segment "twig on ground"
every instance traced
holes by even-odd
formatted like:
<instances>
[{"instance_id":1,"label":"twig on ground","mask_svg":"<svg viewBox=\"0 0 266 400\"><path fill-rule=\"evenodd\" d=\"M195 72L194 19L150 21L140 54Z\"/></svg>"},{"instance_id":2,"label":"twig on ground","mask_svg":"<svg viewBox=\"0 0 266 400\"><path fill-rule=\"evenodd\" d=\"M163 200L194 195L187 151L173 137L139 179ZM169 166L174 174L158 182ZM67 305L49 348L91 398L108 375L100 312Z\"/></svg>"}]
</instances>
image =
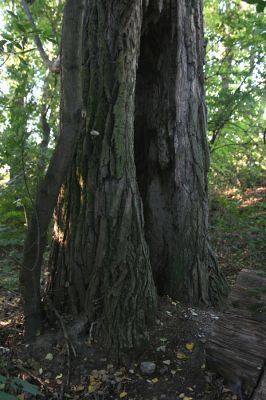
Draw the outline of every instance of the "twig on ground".
<instances>
[{"instance_id":1,"label":"twig on ground","mask_svg":"<svg viewBox=\"0 0 266 400\"><path fill-rule=\"evenodd\" d=\"M51 392L55 391L54 390L54 388L50 386L42 379L34 374L26 368L24 366L17 364L13 363L14 367L25 373L38 382L44 387Z\"/></svg>"},{"instance_id":2,"label":"twig on ground","mask_svg":"<svg viewBox=\"0 0 266 400\"><path fill-rule=\"evenodd\" d=\"M65 385L64 381L62 382L60 394L60 400L62 400L64 397L65 386L70 386L69 385L70 383L71 363L71 357L70 348L72 351L75 358L77 355L75 348L73 344L70 339L66 329L64 321L62 317L57 310L53 304L50 298L47 296L48 305L54 313L58 319L63 332L64 339L65 339L67 354L67 370L66 385Z\"/></svg>"}]
</instances>

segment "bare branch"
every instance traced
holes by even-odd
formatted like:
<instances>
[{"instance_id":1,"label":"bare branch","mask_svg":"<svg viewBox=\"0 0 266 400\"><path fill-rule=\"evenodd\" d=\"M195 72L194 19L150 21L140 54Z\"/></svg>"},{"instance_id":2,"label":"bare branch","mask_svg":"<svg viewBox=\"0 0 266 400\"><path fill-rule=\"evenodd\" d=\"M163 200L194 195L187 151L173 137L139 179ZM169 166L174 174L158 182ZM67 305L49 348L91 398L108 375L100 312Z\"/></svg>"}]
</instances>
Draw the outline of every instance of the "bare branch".
<instances>
[{"instance_id":1,"label":"bare branch","mask_svg":"<svg viewBox=\"0 0 266 400\"><path fill-rule=\"evenodd\" d=\"M59 56L55 59L54 60L50 60L48 56L43 47L42 43L38 34L35 34L34 39L36 45L42 60L44 64L48 67L50 72L55 73L59 73L60 71L60 60ZM20 0L26 15L34 31L36 31L36 25L32 16L28 5L26 0Z\"/></svg>"}]
</instances>

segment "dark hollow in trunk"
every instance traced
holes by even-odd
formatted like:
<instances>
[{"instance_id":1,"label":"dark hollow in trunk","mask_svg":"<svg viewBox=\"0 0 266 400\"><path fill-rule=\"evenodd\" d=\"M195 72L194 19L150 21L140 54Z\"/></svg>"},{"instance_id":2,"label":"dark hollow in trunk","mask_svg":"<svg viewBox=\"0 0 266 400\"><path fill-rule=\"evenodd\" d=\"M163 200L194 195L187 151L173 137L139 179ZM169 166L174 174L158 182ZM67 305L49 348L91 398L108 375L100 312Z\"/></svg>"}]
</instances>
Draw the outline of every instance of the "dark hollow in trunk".
<instances>
[{"instance_id":1,"label":"dark hollow in trunk","mask_svg":"<svg viewBox=\"0 0 266 400\"><path fill-rule=\"evenodd\" d=\"M155 281L159 294L167 294L173 297L193 303L220 304L227 291L227 285L217 266L208 242L208 207L207 174L209 166L209 154L206 136L206 109L204 101L203 74L204 53L203 38L202 5L201 1L165 2L163 9L159 9L156 2L151 2L143 22L139 62L137 77L135 105L135 159L138 183L144 205L145 235L149 247L151 264Z\"/></svg>"}]
</instances>

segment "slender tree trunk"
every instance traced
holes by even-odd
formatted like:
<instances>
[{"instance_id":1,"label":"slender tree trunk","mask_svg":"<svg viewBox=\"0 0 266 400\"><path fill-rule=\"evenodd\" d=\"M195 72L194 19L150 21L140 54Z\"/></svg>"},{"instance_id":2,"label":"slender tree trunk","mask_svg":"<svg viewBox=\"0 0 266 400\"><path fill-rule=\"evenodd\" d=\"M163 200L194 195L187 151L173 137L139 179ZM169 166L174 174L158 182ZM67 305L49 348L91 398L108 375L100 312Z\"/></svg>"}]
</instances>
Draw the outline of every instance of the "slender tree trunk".
<instances>
[{"instance_id":1,"label":"slender tree trunk","mask_svg":"<svg viewBox=\"0 0 266 400\"><path fill-rule=\"evenodd\" d=\"M83 311L87 313L91 322L97 320L99 330L106 345L120 350L138 345L147 337L147 327L155 316L156 297L149 258L148 249L144 236L142 204L137 184L134 157L134 107L136 76L143 13L141 0L116 1L90 0L87 4L83 49L84 81L84 99L86 119L86 127L81 138L70 173L60 195L56 212L56 220L50 264L51 268L51 281L48 289L52 291L55 305L76 313Z\"/></svg>"},{"instance_id":2,"label":"slender tree trunk","mask_svg":"<svg viewBox=\"0 0 266 400\"><path fill-rule=\"evenodd\" d=\"M38 190L30 224L25 241L23 257L23 265L20 272L20 277L21 291L24 311L26 336L29 338L33 338L41 332L41 306L40 283L40 275L44 249L46 242L46 235L47 231L59 193L61 186L66 178L67 171L71 163L82 122L81 62L81 52L84 0L66 0L62 34L62 80L61 131L57 145L46 174Z\"/></svg>"},{"instance_id":3,"label":"slender tree trunk","mask_svg":"<svg viewBox=\"0 0 266 400\"><path fill-rule=\"evenodd\" d=\"M224 277L219 271L208 241L208 207L207 174L209 166L209 153L206 135L207 114L204 99L204 81L203 70L204 58L202 4L202 0L161 1L162 8L158 7L158 2L150 2L143 30L137 79L135 129L135 156L139 186L144 205L145 233L150 252L150 258L156 285L160 294L164 294L193 303L220 304L228 289Z\"/></svg>"}]
</instances>

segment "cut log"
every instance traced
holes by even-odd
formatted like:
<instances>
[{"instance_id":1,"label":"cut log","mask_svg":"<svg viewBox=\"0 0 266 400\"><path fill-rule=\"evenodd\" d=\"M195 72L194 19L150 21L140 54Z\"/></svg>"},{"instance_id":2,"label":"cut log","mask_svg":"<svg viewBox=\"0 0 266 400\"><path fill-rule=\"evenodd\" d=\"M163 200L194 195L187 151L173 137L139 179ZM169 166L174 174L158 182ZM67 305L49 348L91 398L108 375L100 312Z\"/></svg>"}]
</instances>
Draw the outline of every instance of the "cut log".
<instances>
[{"instance_id":1,"label":"cut log","mask_svg":"<svg viewBox=\"0 0 266 400\"><path fill-rule=\"evenodd\" d=\"M264 371L261 379L260 380L259 384L254 393L254 396L251 398L254 400L265 400L266 398L266 371L264 367Z\"/></svg>"},{"instance_id":2,"label":"cut log","mask_svg":"<svg viewBox=\"0 0 266 400\"><path fill-rule=\"evenodd\" d=\"M260 271L242 270L237 279L236 283L231 292L228 299L226 310L219 319L214 324L211 335L206 345L206 358L207 368L216 372L220 375L224 377L226 383L232 387L243 399L262 400L266 400L266 373L265 369L266 363L266 273Z\"/></svg>"}]
</instances>

